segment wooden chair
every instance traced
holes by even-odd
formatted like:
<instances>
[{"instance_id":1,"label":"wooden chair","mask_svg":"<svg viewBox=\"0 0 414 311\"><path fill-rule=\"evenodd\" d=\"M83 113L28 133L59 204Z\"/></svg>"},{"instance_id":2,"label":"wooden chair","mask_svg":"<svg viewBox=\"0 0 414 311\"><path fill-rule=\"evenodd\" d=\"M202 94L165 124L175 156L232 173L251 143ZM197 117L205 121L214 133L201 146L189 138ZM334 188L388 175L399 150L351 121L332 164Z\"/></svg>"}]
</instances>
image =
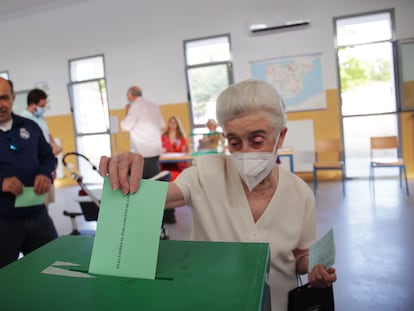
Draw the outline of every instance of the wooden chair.
<instances>
[{"instance_id":1,"label":"wooden chair","mask_svg":"<svg viewBox=\"0 0 414 311\"><path fill-rule=\"evenodd\" d=\"M370 165L370 181L373 187L375 187L375 178L374 169L379 168L398 168L399 170L400 187L402 188L402 179L404 174L407 197L409 195L409 191L407 179L406 166L405 162L403 158L399 157L399 144L397 136L383 136L379 137L370 137L370 152L371 156ZM378 157L380 153L382 156Z\"/></svg>"},{"instance_id":2,"label":"wooden chair","mask_svg":"<svg viewBox=\"0 0 414 311\"><path fill-rule=\"evenodd\" d=\"M317 172L324 170L337 170L341 171L342 187L343 195L345 195L345 179L344 164L341 145L341 141L338 139L327 139L325 140L317 140L315 143L315 161L313 165L313 189L316 196L316 189L317 191L318 183Z\"/></svg>"}]
</instances>

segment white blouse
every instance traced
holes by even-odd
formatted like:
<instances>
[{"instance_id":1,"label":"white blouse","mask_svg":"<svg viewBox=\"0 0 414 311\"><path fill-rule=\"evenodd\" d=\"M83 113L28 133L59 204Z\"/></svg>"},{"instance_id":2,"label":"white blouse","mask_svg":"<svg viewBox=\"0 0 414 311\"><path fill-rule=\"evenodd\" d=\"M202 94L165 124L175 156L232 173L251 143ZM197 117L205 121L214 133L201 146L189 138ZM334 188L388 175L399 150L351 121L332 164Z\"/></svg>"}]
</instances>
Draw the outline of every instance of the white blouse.
<instances>
[{"instance_id":1,"label":"white blouse","mask_svg":"<svg viewBox=\"0 0 414 311\"><path fill-rule=\"evenodd\" d=\"M316 238L315 202L312 191L304 181L284 168L279 167L279 177L278 186L268 206L256 223L254 222L239 174L228 157L224 155L204 155L195 158L193 166L183 171L178 177L175 182L183 194L186 204L192 208L193 225L192 240L211 241L256 242L266 242L270 244L270 285L272 305L272 310L287 310L288 291L296 287L296 269L295 260L292 250L297 249L307 249Z\"/></svg>"}]
</instances>

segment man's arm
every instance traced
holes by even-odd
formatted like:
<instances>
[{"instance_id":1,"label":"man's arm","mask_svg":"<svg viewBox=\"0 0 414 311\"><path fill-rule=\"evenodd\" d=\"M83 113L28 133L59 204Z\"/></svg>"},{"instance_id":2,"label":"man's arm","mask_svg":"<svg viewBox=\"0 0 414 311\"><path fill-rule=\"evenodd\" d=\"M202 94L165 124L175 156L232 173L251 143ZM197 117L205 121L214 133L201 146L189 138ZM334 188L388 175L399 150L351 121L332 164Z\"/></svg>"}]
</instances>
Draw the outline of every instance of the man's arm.
<instances>
[{"instance_id":1,"label":"man's arm","mask_svg":"<svg viewBox=\"0 0 414 311\"><path fill-rule=\"evenodd\" d=\"M37 170L37 175L44 175L52 181L55 177L55 172L57 165L57 159L54 155L52 151L52 146L46 140L44 136L39 127L40 134L38 141L38 152L39 166Z\"/></svg>"},{"instance_id":2,"label":"man's arm","mask_svg":"<svg viewBox=\"0 0 414 311\"><path fill-rule=\"evenodd\" d=\"M54 138L51 134L49 134L49 138L52 149L52 151L55 156L59 154L61 151L62 153L62 148L57 144Z\"/></svg>"},{"instance_id":3,"label":"man's arm","mask_svg":"<svg viewBox=\"0 0 414 311\"><path fill-rule=\"evenodd\" d=\"M131 131L134 127L138 120L139 115L140 113L139 109L139 105L135 104L131 104L129 110L128 108L128 112L123 120L120 123L122 132L123 131Z\"/></svg>"}]
</instances>

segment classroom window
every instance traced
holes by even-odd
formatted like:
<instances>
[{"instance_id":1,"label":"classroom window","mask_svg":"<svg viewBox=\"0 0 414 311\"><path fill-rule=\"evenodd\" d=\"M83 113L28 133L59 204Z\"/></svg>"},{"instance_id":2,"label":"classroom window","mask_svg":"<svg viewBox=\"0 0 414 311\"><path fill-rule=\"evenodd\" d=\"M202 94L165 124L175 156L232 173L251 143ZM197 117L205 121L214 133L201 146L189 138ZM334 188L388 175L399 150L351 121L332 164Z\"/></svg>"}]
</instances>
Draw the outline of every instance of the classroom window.
<instances>
[{"instance_id":1,"label":"classroom window","mask_svg":"<svg viewBox=\"0 0 414 311\"><path fill-rule=\"evenodd\" d=\"M337 39L337 47L343 46L360 44L391 40L392 38L392 21L390 12L379 12L381 13L367 14L345 18L341 18L336 21Z\"/></svg>"},{"instance_id":2,"label":"classroom window","mask_svg":"<svg viewBox=\"0 0 414 311\"><path fill-rule=\"evenodd\" d=\"M109 127L109 112L107 98L107 94L103 55L95 56L69 60L69 68L70 82L68 86L72 114L74 123L76 146L77 152L88 158L93 164L97 165L101 154L111 155L111 143ZM93 172L91 164L81 158L78 159L78 167L81 174L89 183L101 183L102 179L97 172Z\"/></svg>"},{"instance_id":3,"label":"classroom window","mask_svg":"<svg viewBox=\"0 0 414 311\"><path fill-rule=\"evenodd\" d=\"M184 41L184 47L187 84L191 117L192 132L204 128L208 119L216 119L216 100L219 94L233 82L230 39L230 35L222 35L211 37Z\"/></svg>"}]
</instances>

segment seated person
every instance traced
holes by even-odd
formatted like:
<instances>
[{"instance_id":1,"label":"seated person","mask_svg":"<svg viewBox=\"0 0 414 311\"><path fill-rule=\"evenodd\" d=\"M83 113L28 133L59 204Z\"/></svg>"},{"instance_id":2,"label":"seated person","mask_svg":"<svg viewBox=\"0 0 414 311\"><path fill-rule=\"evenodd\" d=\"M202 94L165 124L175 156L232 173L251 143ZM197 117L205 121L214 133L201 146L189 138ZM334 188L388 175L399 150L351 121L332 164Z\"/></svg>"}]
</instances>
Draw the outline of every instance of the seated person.
<instances>
[{"instance_id":1,"label":"seated person","mask_svg":"<svg viewBox=\"0 0 414 311\"><path fill-rule=\"evenodd\" d=\"M203 138L199 140L199 145L198 149L201 150L217 150L220 141L223 142L223 138L221 133L217 131L217 122L213 119L209 119L206 124L207 129L208 128L209 132L205 134L204 134Z\"/></svg>"},{"instance_id":2,"label":"seated person","mask_svg":"<svg viewBox=\"0 0 414 311\"><path fill-rule=\"evenodd\" d=\"M168 125L161 137L162 141L162 152L164 153L168 152L187 153L188 151L188 147L186 139L184 130L182 128L181 123L178 117L173 116L168 119ZM161 163L161 170L166 170L170 171L172 176L171 181L174 181L179 174L182 170L188 167L188 164L185 162L179 162L177 163Z\"/></svg>"},{"instance_id":3,"label":"seated person","mask_svg":"<svg viewBox=\"0 0 414 311\"><path fill-rule=\"evenodd\" d=\"M171 152L188 152L188 147L186 139L184 130L182 128L181 123L178 117L173 116L168 119L168 124L166 129L163 133L161 137L162 141L162 153ZM188 162L178 162L176 163L160 163L160 169L170 171L171 175L171 181L174 181L181 172L183 170L188 167ZM164 223L176 223L175 213L175 209L164 210L164 215L163 219Z\"/></svg>"}]
</instances>

